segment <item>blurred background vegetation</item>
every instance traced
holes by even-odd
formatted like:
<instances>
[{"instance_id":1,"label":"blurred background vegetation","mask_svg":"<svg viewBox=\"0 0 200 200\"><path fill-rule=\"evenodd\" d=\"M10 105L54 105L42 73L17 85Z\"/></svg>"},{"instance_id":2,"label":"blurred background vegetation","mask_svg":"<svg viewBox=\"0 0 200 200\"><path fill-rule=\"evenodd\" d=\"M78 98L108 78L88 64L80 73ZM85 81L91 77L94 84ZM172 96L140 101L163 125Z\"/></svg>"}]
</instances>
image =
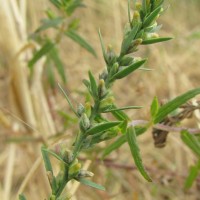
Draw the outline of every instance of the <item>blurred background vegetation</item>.
<instances>
[{"instance_id":1,"label":"blurred background vegetation","mask_svg":"<svg viewBox=\"0 0 200 200\"><path fill-rule=\"evenodd\" d=\"M45 81L46 77L45 69L41 69L42 61L38 65L32 78L30 78L27 62L29 54L24 54L24 49L29 49L31 44L27 42L28 36L36 30L40 24L40 20L45 16L44 10L51 6L48 0L39 0L31 1L21 0L14 2L0 0L0 60L0 153L0 198L5 200L16 199L18 193L23 192L27 195L27 199L33 200L46 198L49 192L49 187L40 154L41 143L46 142L50 144L62 143L69 146L74 138L73 133L77 130L73 125L75 120L71 116L69 107L65 100L60 94L57 88L51 89ZM141 105L145 107L141 110L129 110L128 114L132 120L149 118L149 108L152 100L155 95L160 99L171 99L177 95L199 86L200 62L199 50L200 44L200 0L168 0L166 4L166 11L158 22L164 25L159 34L163 36L174 36L171 41L142 48L137 54L149 58L148 67L154 71L138 71L131 76L118 82L114 87L116 101L119 106L134 105ZM94 159L105 144L101 144L95 152L89 152L90 159L93 160L89 167L91 171L95 173L94 180L105 186L108 191L102 192L81 185L75 193L74 199L90 200L94 199L121 200L125 199L136 200L168 200L190 199L195 200L200 199L200 178L189 191L184 191L183 186L190 165L194 164L195 158L188 148L184 146L177 133L170 133L168 139L166 147L162 149L155 148L153 142L151 131L139 137L139 143L144 164L153 178L153 183L147 183L135 169L128 146L124 145L117 153L113 153L105 162ZM106 45L110 44L118 51L120 47L124 27L127 21L127 0L84 0L85 7L77 9L71 17L81 19L78 31L94 48L98 57L96 58L68 38L64 38L60 45L61 56L64 63L67 82L65 86L69 92L74 102L80 102L86 94L81 80L87 77L87 72L90 68L97 76L105 65L102 58L100 45L97 31L100 27ZM196 120L184 122L191 127L200 122ZM16 4L20 7L21 18L17 13ZM61 82L58 75L56 81ZM85 154L80 159L85 160Z\"/></svg>"}]
</instances>

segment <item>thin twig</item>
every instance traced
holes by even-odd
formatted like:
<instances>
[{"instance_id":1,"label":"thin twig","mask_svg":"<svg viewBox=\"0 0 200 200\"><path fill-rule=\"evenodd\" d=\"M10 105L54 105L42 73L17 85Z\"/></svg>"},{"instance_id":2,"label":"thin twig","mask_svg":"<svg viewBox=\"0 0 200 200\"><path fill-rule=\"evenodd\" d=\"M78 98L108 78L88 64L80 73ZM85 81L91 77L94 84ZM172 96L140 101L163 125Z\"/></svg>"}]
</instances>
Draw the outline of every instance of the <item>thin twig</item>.
<instances>
[{"instance_id":1,"label":"thin twig","mask_svg":"<svg viewBox=\"0 0 200 200\"><path fill-rule=\"evenodd\" d=\"M200 134L200 129L196 128L179 127L164 125L160 123L161 124L156 124L151 127L154 128L165 131L172 132L180 132L184 130L187 130L189 133L194 134ZM149 121L145 120L133 120L135 121L131 121L129 124L129 126L144 126L148 125Z\"/></svg>"}]
</instances>

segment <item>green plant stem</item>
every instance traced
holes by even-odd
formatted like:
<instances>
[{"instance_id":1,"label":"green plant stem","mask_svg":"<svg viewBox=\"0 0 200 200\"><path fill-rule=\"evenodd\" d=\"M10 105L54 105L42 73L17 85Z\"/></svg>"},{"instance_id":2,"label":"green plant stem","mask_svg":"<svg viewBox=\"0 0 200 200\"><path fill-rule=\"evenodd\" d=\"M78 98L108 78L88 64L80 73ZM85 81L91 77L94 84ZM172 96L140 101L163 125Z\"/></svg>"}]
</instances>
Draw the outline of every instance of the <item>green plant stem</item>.
<instances>
[{"instance_id":1,"label":"green plant stem","mask_svg":"<svg viewBox=\"0 0 200 200\"><path fill-rule=\"evenodd\" d=\"M92 122L99 113L100 101L98 100L96 100L94 104L94 106L92 110L92 112L90 118L90 122Z\"/></svg>"},{"instance_id":2,"label":"green plant stem","mask_svg":"<svg viewBox=\"0 0 200 200\"><path fill-rule=\"evenodd\" d=\"M81 131L78 135L78 137L77 137L73 151L73 159L71 163L76 159L81 149L81 147L84 137L84 135Z\"/></svg>"},{"instance_id":3,"label":"green plant stem","mask_svg":"<svg viewBox=\"0 0 200 200\"><path fill-rule=\"evenodd\" d=\"M58 198L61 194L65 187L68 182L70 181L68 175L68 167L65 167L64 172L63 178L61 184L60 184L58 192L56 194L56 198Z\"/></svg>"}]
</instances>

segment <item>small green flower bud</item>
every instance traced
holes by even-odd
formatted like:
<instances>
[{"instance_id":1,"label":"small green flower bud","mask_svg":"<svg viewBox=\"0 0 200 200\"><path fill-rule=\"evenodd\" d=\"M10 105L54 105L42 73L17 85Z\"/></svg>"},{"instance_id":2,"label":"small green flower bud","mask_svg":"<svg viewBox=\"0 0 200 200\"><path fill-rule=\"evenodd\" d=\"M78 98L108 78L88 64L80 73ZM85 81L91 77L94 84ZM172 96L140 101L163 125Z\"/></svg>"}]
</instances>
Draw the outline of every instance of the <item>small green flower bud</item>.
<instances>
[{"instance_id":1,"label":"small green flower bud","mask_svg":"<svg viewBox=\"0 0 200 200\"><path fill-rule=\"evenodd\" d=\"M106 78L107 80L108 74L107 70L104 70L102 74L99 75L99 79L103 79L105 82Z\"/></svg>"},{"instance_id":2,"label":"small green flower bud","mask_svg":"<svg viewBox=\"0 0 200 200\"><path fill-rule=\"evenodd\" d=\"M116 56L115 52L114 52L112 47L110 44L107 49L106 58L106 64L107 62L108 66L111 66L116 60L117 59Z\"/></svg>"},{"instance_id":3,"label":"small green flower bud","mask_svg":"<svg viewBox=\"0 0 200 200\"><path fill-rule=\"evenodd\" d=\"M95 175L91 172L86 170L82 170L82 169L79 171L78 178L93 177Z\"/></svg>"},{"instance_id":4,"label":"small green flower bud","mask_svg":"<svg viewBox=\"0 0 200 200\"><path fill-rule=\"evenodd\" d=\"M141 44L143 40L141 38L137 38L139 39L134 40L130 46L128 50L128 53L131 53L137 51L137 47Z\"/></svg>"},{"instance_id":5,"label":"small green flower bud","mask_svg":"<svg viewBox=\"0 0 200 200\"><path fill-rule=\"evenodd\" d=\"M131 23L131 24L133 28L136 24L140 23L141 19L140 18L140 14L137 10L135 11L134 12L133 17Z\"/></svg>"},{"instance_id":6,"label":"small green flower bud","mask_svg":"<svg viewBox=\"0 0 200 200\"><path fill-rule=\"evenodd\" d=\"M69 176L74 176L79 173L79 172L81 168L81 163L76 163L72 165L71 165L68 172L69 174Z\"/></svg>"},{"instance_id":7,"label":"small green flower bud","mask_svg":"<svg viewBox=\"0 0 200 200\"><path fill-rule=\"evenodd\" d=\"M127 66L131 64L133 60L133 58L131 57L125 56L124 55L120 61L120 66Z\"/></svg>"},{"instance_id":8,"label":"small green flower bud","mask_svg":"<svg viewBox=\"0 0 200 200\"><path fill-rule=\"evenodd\" d=\"M140 11L142 7L142 4L140 2L136 2L135 7L137 11Z\"/></svg>"},{"instance_id":9,"label":"small green flower bud","mask_svg":"<svg viewBox=\"0 0 200 200\"><path fill-rule=\"evenodd\" d=\"M80 119L79 125L81 130L84 132L88 129L90 128L90 121L86 114L84 113L83 113Z\"/></svg>"},{"instance_id":10,"label":"small green flower bud","mask_svg":"<svg viewBox=\"0 0 200 200\"><path fill-rule=\"evenodd\" d=\"M134 62L138 62L142 60L142 58L140 57L134 57Z\"/></svg>"},{"instance_id":11,"label":"small green flower bud","mask_svg":"<svg viewBox=\"0 0 200 200\"><path fill-rule=\"evenodd\" d=\"M104 79L100 79L99 82L98 91L98 95L100 98L105 97L105 96L107 93L106 86L105 88L105 83Z\"/></svg>"},{"instance_id":12,"label":"small green flower bud","mask_svg":"<svg viewBox=\"0 0 200 200\"><path fill-rule=\"evenodd\" d=\"M115 62L113 66L112 65L112 70L113 74L117 73L119 68L119 66L118 62Z\"/></svg>"},{"instance_id":13,"label":"small green flower bud","mask_svg":"<svg viewBox=\"0 0 200 200\"><path fill-rule=\"evenodd\" d=\"M73 155L72 152L71 152L68 150L67 149L64 153L64 161L67 163L71 163L73 159Z\"/></svg>"},{"instance_id":14,"label":"small green flower bud","mask_svg":"<svg viewBox=\"0 0 200 200\"><path fill-rule=\"evenodd\" d=\"M56 196L54 195L53 194L50 198L50 200L56 200Z\"/></svg>"},{"instance_id":15,"label":"small green flower bud","mask_svg":"<svg viewBox=\"0 0 200 200\"><path fill-rule=\"evenodd\" d=\"M109 131L108 131L102 135L101 135L100 139L103 141L104 140L112 139L112 138L117 136L117 131L115 130L111 131L113 130Z\"/></svg>"},{"instance_id":16,"label":"small green flower bud","mask_svg":"<svg viewBox=\"0 0 200 200\"><path fill-rule=\"evenodd\" d=\"M85 109L84 106L80 103L79 103L77 108L77 112L80 117L82 117L80 116L84 113Z\"/></svg>"},{"instance_id":17,"label":"small green flower bud","mask_svg":"<svg viewBox=\"0 0 200 200\"><path fill-rule=\"evenodd\" d=\"M152 33L151 36L151 38L159 38L159 35L156 33Z\"/></svg>"},{"instance_id":18,"label":"small green flower bud","mask_svg":"<svg viewBox=\"0 0 200 200\"><path fill-rule=\"evenodd\" d=\"M91 143L93 136L92 135L88 135L83 144L83 148L86 149L90 148L91 147Z\"/></svg>"},{"instance_id":19,"label":"small green flower bud","mask_svg":"<svg viewBox=\"0 0 200 200\"><path fill-rule=\"evenodd\" d=\"M113 96L109 96L107 97L100 102L100 109L102 109L102 110L107 107L111 105L111 103L112 105L114 101L114 97Z\"/></svg>"},{"instance_id":20,"label":"small green flower bud","mask_svg":"<svg viewBox=\"0 0 200 200\"><path fill-rule=\"evenodd\" d=\"M88 118L90 117L91 113L91 103L90 102L86 102L85 105L85 112Z\"/></svg>"}]
</instances>

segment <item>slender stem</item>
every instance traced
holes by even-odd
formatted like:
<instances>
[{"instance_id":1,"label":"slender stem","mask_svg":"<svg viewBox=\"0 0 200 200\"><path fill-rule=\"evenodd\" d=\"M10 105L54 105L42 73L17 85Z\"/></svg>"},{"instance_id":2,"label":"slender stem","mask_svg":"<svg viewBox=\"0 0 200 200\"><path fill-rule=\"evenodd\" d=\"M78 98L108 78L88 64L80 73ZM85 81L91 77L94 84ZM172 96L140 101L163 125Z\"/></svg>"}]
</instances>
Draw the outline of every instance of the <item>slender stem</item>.
<instances>
[{"instance_id":1,"label":"slender stem","mask_svg":"<svg viewBox=\"0 0 200 200\"><path fill-rule=\"evenodd\" d=\"M56 198L58 198L60 196L66 185L69 181L68 176L68 167L65 167L63 178L61 184L60 184L58 192L56 194Z\"/></svg>"}]
</instances>

